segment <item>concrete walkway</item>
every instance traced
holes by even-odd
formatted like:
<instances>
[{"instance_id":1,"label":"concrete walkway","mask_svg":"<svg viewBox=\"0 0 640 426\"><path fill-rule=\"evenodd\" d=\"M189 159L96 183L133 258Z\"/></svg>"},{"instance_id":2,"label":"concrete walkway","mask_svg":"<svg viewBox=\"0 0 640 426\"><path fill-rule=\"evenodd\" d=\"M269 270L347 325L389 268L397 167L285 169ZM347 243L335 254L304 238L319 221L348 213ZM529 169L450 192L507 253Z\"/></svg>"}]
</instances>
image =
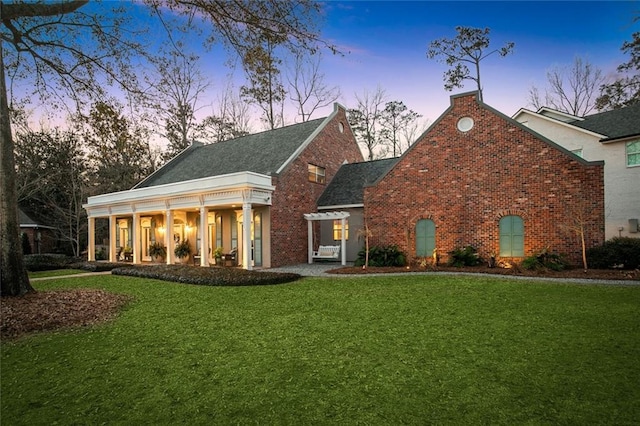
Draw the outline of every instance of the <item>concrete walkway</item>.
<instances>
[{"instance_id":1,"label":"concrete walkway","mask_svg":"<svg viewBox=\"0 0 640 426\"><path fill-rule=\"evenodd\" d=\"M90 272L75 274L66 275L58 276L53 276L33 278L30 278L30 281L41 281L57 279L66 278L85 277L99 275L110 275L112 271L104 271L100 272Z\"/></svg>"},{"instance_id":2,"label":"concrete walkway","mask_svg":"<svg viewBox=\"0 0 640 426\"><path fill-rule=\"evenodd\" d=\"M338 262L333 263L327 262L325 263L302 264L266 269L259 269L256 271L275 272L281 272L296 273L306 277L321 277L338 279L342 277L359 277L363 278L375 276L411 276L434 275L460 275L489 277L503 279L509 279L546 282L554 282L578 284L633 286L640 286L640 280L604 280L569 278L564 279L541 277L519 276L495 274L486 274L462 272L436 272L432 271L428 272L407 272L376 274L329 274L327 271L343 267ZM106 272L92 272L70 275L35 278L29 279L32 281L38 281L67 278L85 277L90 276L112 274L108 271ZM346 266L353 266L352 262Z\"/></svg>"}]
</instances>

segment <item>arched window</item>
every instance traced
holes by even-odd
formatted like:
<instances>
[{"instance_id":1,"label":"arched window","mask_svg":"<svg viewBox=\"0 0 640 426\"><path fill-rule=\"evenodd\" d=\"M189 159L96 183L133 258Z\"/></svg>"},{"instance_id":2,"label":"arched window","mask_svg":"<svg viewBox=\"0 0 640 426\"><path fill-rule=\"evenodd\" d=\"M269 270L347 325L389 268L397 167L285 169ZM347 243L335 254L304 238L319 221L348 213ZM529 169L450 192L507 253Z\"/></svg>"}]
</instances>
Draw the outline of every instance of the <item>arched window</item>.
<instances>
[{"instance_id":1,"label":"arched window","mask_svg":"<svg viewBox=\"0 0 640 426\"><path fill-rule=\"evenodd\" d=\"M500 242L500 257L524 257L524 229L523 220L520 216L512 215L501 217L499 224Z\"/></svg>"},{"instance_id":2,"label":"arched window","mask_svg":"<svg viewBox=\"0 0 640 426\"><path fill-rule=\"evenodd\" d=\"M421 257L432 256L433 251L435 248L435 223L429 219L421 219L416 224L415 233L416 231L416 256Z\"/></svg>"}]
</instances>

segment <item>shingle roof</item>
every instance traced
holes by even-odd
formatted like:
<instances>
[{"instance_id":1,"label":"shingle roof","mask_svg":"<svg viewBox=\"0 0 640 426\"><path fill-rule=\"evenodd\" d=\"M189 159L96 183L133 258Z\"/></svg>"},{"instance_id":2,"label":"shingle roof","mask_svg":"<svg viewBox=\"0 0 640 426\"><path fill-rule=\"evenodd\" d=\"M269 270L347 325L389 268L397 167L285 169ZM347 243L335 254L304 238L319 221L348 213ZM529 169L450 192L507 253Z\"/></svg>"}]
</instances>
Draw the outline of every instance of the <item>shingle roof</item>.
<instances>
[{"instance_id":1,"label":"shingle roof","mask_svg":"<svg viewBox=\"0 0 640 426\"><path fill-rule=\"evenodd\" d=\"M277 171L322 123L326 119L322 118L298 124L246 136L227 141L206 145L195 143L153 174L139 184L134 188L142 188L232 173L249 171L273 176Z\"/></svg>"},{"instance_id":2,"label":"shingle roof","mask_svg":"<svg viewBox=\"0 0 640 426\"><path fill-rule=\"evenodd\" d=\"M568 123L570 124L600 134L605 135L607 139L617 139L630 136L640 135L640 103L635 104L619 109L586 116L583 120L579 120Z\"/></svg>"},{"instance_id":3,"label":"shingle roof","mask_svg":"<svg viewBox=\"0 0 640 426\"><path fill-rule=\"evenodd\" d=\"M25 213L19 207L18 212L18 219L21 226L35 226L39 225L36 221L32 219Z\"/></svg>"},{"instance_id":4,"label":"shingle roof","mask_svg":"<svg viewBox=\"0 0 640 426\"><path fill-rule=\"evenodd\" d=\"M363 204L364 187L373 183L381 176L397 163L398 158L387 159L356 163L346 164L341 167L318 200L318 206L337 206L359 204Z\"/></svg>"}]
</instances>

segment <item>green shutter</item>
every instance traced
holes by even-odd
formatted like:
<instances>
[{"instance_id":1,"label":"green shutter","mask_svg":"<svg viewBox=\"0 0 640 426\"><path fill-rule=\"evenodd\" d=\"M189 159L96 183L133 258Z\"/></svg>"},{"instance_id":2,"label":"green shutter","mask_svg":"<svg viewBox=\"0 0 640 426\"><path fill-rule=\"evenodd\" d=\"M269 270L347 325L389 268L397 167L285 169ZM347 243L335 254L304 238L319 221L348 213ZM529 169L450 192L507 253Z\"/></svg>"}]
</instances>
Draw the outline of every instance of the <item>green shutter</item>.
<instances>
[{"instance_id":1,"label":"green shutter","mask_svg":"<svg viewBox=\"0 0 640 426\"><path fill-rule=\"evenodd\" d=\"M522 218L518 216L506 216L501 219L499 224L500 242L500 256L505 257L524 257L524 227Z\"/></svg>"},{"instance_id":2,"label":"green shutter","mask_svg":"<svg viewBox=\"0 0 640 426\"><path fill-rule=\"evenodd\" d=\"M417 222L416 227L416 257L422 257L431 256L433 251L435 248L435 224L432 220L426 219L422 219Z\"/></svg>"}]
</instances>

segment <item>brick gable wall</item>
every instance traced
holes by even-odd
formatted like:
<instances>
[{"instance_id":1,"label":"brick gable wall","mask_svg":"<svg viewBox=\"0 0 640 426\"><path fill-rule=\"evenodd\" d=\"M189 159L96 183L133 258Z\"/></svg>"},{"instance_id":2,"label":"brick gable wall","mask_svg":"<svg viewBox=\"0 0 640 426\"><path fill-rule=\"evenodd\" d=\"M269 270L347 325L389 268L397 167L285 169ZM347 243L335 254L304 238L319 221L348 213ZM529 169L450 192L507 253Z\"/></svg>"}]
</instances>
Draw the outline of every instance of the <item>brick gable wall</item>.
<instances>
[{"instance_id":1,"label":"brick gable wall","mask_svg":"<svg viewBox=\"0 0 640 426\"><path fill-rule=\"evenodd\" d=\"M431 218L436 224L436 246L440 254L469 245L474 246L485 260L492 253L499 253L499 219L513 213L524 219L526 257L548 246L552 252L566 254L572 263L579 264L581 257L581 245L575 234L567 230L572 218L585 210L590 216L586 226L587 248L602 243L604 237L604 198L603 165L599 163L585 164L520 127L508 118L478 104L474 93L452 97L452 105L422 138L416 142L397 164L376 186L365 188L365 212L373 237L373 244L396 244L412 261L415 254L415 226L418 219ZM457 129L457 121L464 116L472 117L475 123L473 128L465 134Z\"/></svg>"},{"instance_id":2,"label":"brick gable wall","mask_svg":"<svg viewBox=\"0 0 640 426\"><path fill-rule=\"evenodd\" d=\"M321 131L300 155L277 177L272 180L276 189L273 195L271 211L271 229L272 267L307 262L307 241L308 229L303 214L317 211L317 200L345 160L350 163L363 161L362 154L348 124L344 109L339 108L338 113ZM308 181L308 163L326 168L326 180L325 185ZM344 132L340 133L339 126L342 122Z\"/></svg>"}]
</instances>

